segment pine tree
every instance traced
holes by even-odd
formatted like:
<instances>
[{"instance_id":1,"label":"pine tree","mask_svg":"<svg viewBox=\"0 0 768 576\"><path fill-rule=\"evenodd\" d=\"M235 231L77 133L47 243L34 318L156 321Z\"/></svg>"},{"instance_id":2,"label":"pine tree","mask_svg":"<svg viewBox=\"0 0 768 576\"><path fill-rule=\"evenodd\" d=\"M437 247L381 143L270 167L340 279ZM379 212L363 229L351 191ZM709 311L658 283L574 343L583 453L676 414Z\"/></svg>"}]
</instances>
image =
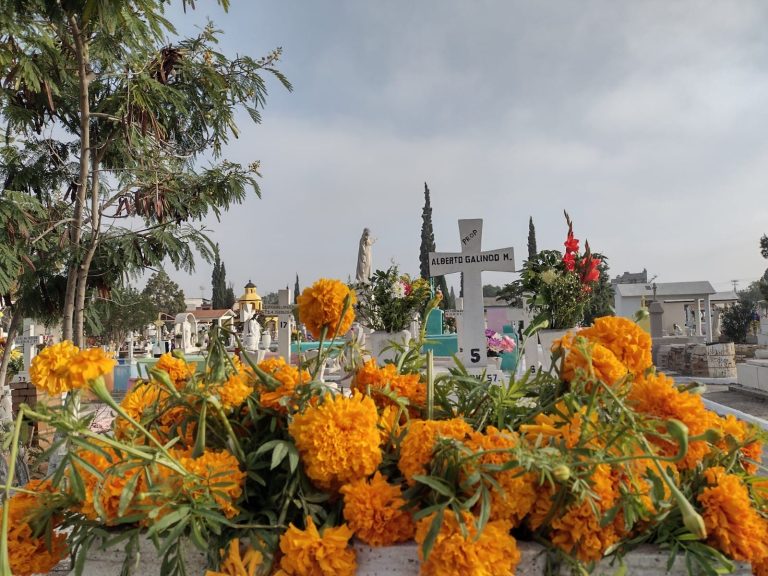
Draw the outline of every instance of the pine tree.
<instances>
[{"instance_id":1,"label":"pine tree","mask_svg":"<svg viewBox=\"0 0 768 576\"><path fill-rule=\"evenodd\" d=\"M294 304L298 303L297 302L298 297L300 293L299 277L296 273L296 277L294 289Z\"/></svg>"},{"instance_id":2,"label":"pine tree","mask_svg":"<svg viewBox=\"0 0 768 576\"><path fill-rule=\"evenodd\" d=\"M538 252L536 242L535 229L532 217L529 218L529 223L528 242L527 246L528 250L528 259L533 260Z\"/></svg>"}]
</instances>

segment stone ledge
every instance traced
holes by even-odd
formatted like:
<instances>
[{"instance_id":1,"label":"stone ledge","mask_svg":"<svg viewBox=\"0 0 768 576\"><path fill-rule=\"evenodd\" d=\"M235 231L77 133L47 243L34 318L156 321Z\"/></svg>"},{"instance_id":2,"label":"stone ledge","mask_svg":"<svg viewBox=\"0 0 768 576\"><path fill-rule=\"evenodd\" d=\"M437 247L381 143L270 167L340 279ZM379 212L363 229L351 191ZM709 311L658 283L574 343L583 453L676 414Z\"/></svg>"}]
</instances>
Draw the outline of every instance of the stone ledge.
<instances>
[{"instance_id":1,"label":"stone ledge","mask_svg":"<svg viewBox=\"0 0 768 576\"><path fill-rule=\"evenodd\" d=\"M357 555L357 576L419 576L418 548L414 542L394 546L375 548L359 543L353 544ZM624 556L625 574L641 576L654 576L665 574L672 576L688 576L684 557L679 554L671 569L667 573L668 554L651 545L643 545ZM119 576L125 552L116 548L105 551L91 550L82 576ZM521 560L515 572L516 576L544 576L546 572L546 555L544 546L530 542L517 542L521 555ZM151 542L145 540L141 544L140 561L134 574L142 576L161 576L160 563ZM186 547L185 554L189 576L202 576L205 572L205 555L190 546ZM616 574L621 565L613 558L606 558L598 564L593 574ZM736 569L731 574L735 576L750 576L752 572L748 564L736 564ZM572 573L568 567L562 567L560 575L565 576Z\"/></svg>"}]
</instances>

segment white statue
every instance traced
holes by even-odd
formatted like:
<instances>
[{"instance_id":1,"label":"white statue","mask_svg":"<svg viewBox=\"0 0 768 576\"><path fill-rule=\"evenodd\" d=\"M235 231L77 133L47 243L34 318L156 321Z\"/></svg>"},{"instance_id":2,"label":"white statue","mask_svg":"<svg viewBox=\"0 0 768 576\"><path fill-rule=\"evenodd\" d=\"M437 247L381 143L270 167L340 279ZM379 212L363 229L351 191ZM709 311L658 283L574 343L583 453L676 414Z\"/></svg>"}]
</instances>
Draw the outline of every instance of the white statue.
<instances>
[{"instance_id":1,"label":"white statue","mask_svg":"<svg viewBox=\"0 0 768 576\"><path fill-rule=\"evenodd\" d=\"M719 307L713 305L712 310L712 341L718 341L721 335L721 311Z\"/></svg>"},{"instance_id":2,"label":"white statue","mask_svg":"<svg viewBox=\"0 0 768 576\"><path fill-rule=\"evenodd\" d=\"M186 352L192 348L191 335L191 325L186 319L182 324L182 350Z\"/></svg>"},{"instance_id":3,"label":"white statue","mask_svg":"<svg viewBox=\"0 0 768 576\"><path fill-rule=\"evenodd\" d=\"M356 275L356 283L368 283L371 277L372 257L372 244L376 241L371 237L369 228L364 228L362 236L360 240L359 247Z\"/></svg>"}]
</instances>

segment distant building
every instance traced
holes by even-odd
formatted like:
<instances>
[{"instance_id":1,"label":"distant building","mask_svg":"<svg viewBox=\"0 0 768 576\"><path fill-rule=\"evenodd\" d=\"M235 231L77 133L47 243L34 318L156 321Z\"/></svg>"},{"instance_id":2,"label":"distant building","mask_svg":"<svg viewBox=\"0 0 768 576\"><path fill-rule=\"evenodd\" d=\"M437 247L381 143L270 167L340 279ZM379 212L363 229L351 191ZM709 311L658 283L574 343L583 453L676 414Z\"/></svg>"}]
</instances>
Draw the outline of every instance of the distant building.
<instances>
[{"instance_id":1,"label":"distant building","mask_svg":"<svg viewBox=\"0 0 768 576\"><path fill-rule=\"evenodd\" d=\"M206 298L199 297L197 298L185 298L184 303L185 301L186 311L191 312L197 310L207 310L211 309L211 300Z\"/></svg>"},{"instance_id":2,"label":"distant building","mask_svg":"<svg viewBox=\"0 0 768 576\"><path fill-rule=\"evenodd\" d=\"M648 284L648 276L647 269L643 269L643 272L635 273L625 272L622 274L611 280L611 284Z\"/></svg>"}]
</instances>

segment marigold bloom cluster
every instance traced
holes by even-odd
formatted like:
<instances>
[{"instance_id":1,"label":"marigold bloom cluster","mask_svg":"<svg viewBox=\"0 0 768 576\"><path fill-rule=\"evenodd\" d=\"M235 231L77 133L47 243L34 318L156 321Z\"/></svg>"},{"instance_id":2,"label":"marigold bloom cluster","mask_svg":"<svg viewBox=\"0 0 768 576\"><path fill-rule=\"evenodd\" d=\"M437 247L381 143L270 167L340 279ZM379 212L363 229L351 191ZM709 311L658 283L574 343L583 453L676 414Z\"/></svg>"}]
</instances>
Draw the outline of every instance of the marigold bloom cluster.
<instances>
[{"instance_id":1,"label":"marigold bloom cluster","mask_svg":"<svg viewBox=\"0 0 768 576\"><path fill-rule=\"evenodd\" d=\"M310 287L306 288L297 300L299 307L299 316L313 337L320 338L323 328L326 328L326 337L330 338L335 333L342 335L349 330L354 319L353 306L355 302L355 294L343 283L337 280L325 279L320 279ZM344 312L344 304L348 297L350 299L348 308Z\"/></svg>"},{"instance_id":2,"label":"marigold bloom cluster","mask_svg":"<svg viewBox=\"0 0 768 576\"><path fill-rule=\"evenodd\" d=\"M387 364L380 368L373 358L364 364L356 373L351 387L364 393L370 393L378 406L382 407L395 403L382 393L387 388L399 397L409 400L409 414L413 417L418 417L421 408L426 404L426 385L420 380L420 375L416 373L406 374L400 374L394 364Z\"/></svg>"},{"instance_id":3,"label":"marigold bloom cluster","mask_svg":"<svg viewBox=\"0 0 768 576\"><path fill-rule=\"evenodd\" d=\"M561 376L566 381L573 381L580 370L589 378L594 378L612 386L627 376L628 370L618 359L611 350L601 344L583 339L580 332L575 338L563 338L560 345L569 352L566 355Z\"/></svg>"},{"instance_id":4,"label":"marigold bloom cluster","mask_svg":"<svg viewBox=\"0 0 768 576\"><path fill-rule=\"evenodd\" d=\"M231 373L228 378L223 384L216 386L215 391L219 396L221 403L225 410L231 410L242 405L254 389L251 383L251 377L243 370Z\"/></svg>"},{"instance_id":5,"label":"marigold bloom cluster","mask_svg":"<svg viewBox=\"0 0 768 576\"><path fill-rule=\"evenodd\" d=\"M738 476L726 473L722 466L705 469L704 474L708 484L697 497L703 508L703 517L707 531L709 543L735 560L759 563L768 560L768 523L751 504L747 488Z\"/></svg>"},{"instance_id":6,"label":"marigold bloom cluster","mask_svg":"<svg viewBox=\"0 0 768 576\"><path fill-rule=\"evenodd\" d=\"M354 532L356 537L371 546L386 546L412 539L415 531L415 525L409 512L402 510L405 503L399 487L391 484L377 471L369 481L363 478L342 487L340 491L344 499L343 515L348 525Z\"/></svg>"},{"instance_id":7,"label":"marigold bloom cluster","mask_svg":"<svg viewBox=\"0 0 768 576\"><path fill-rule=\"evenodd\" d=\"M80 505L80 510L88 519L101 521L109 526L118 524L121 516L119 512L121 498L124 488L138 474L137 488L126 509L127 514L141 513L137 496L144 488L143 465L141 461L131 460L124 454L120 456L109 446L99 445L97 450L80 449L77 454L80 459L91 467L89 468L75 460L75 467L85 486L85 498ZM91 471L96 469L101 475L101 479Z\"/></svg>"},{"instance_id":8,"label":"marigold bloom cluster","mask_svg":"<svg viewBox=\"0 0 768 576\"><path fill-rule=\"evenodd\" d=\"M490 487L491 499L491 520L504 520L509 522L513 527L517 527L531 510L537 497L536 485L537 481L536 475L532 473L523 473L521 468L517 467L491 474L499 485ZM512 460L512 454L508 450L515 447L518 443L517 434L507 431L501 431L490 425L483 434L474 433L465 445L474 451L486 451L480 458L480 462L486 464L504 464Z\"/></svg>"},{"instance_id":9,"label":"marigold bloom cluster","mask_svg":"<svg viewBox=\"0 0 768 576\"><path fill-rule=\"evenodd\" d=\"M273 377L280 382L280 386L273 390L268 390L260 385L260 403L264 407L283 412L287 410L283 399L293 397L297 385L308 383L311 379L310 374L305 370L300 370L296 367L289 364L281 357L276 357L267 359L259 363L258 367L265 372Z\"/></svg>"},{"instance_id":10,"label":"marigold bloom cluster","mask_svg":"<svg viewBox=\"0 0 768 576\"><path fill-rule=\"evenodd\" d=\"M54 532L51 536L50 549L47 543L45 534L39 535L34 532L30 523L38 511L44 508L46 499L50 497L52 488L49 481L33 480L24 487L25 492L17 492L8 500L9 523L8 548L11 572L17 576L26 576L48 572L67 556L68 552L65 535ZM0 504L0 514L4 506Z\"/></svg>"},{"instance_id":11,"label":"marigold bloom cluster","mask_svg":"<svg viewBox=\"0 0 768 576\"><path fill-rule=\"evenodd\" d=\"M306 517L306 530L299 530L292 523L281 537L279 546L282 554L276 576L354 576L357 567L355 553L348 545L349 540L353 535L352 531L345 525L333 528L325 528L321 536L311 517Z\"/></svg>"},{"instance_id":12,"label":"marigold bloom cluster","mask_svg":"<svg viewBox=\"0 0 768 576\"><path fill-rule=\"evenodd\" d=\"M242 494L246 473L239 469L239 463L235 456L226 451L218 451L206 449L200 457L194 459L188 451L171 451L182 466L196 477L185 479L179 488L184 493L188 495L194 500L212 498L225 516L232 518L237 515L238 510L235 504ZM179 477L171 474L170 478L172 483L179 482Z\"/></svg>"},{"instance_id":13,"label":"marigold bloom cluster","mask_svg":"<svg viewBox=\"0 0 768 576\"><path fill-rule=\"evenodd\" d=\"M462 441L469 437L473 429L461 418L455 418L450 420L439 421L431 420L417 420L411 422L407 433L401 445L401 451L398 466L409 484L413 484L413 476L427 473L427 465L431 459L435 442L441 437L453 438Z\"/></svg>"},{"instance_id":14,"label":"marigold bloom cluster","mask_svg":"<svg viewBox=\"0 0 768 576\"><path fill-rule=\"evenodd\" d=\"M182 358L178 358L170 353L162 354L153 368L166 372L174 385L178 389L183 388L187 381L195 374L196 368L196 363L188 363Z\"/></svg>"},{"instance_id":15,"label":"marigold bloom cluster","mask_svg":"<svg viewBox=\"0 0 768 576\"><path fill-rule=\"evenodd\" d=\"M63 341L57 344L45 348L34 358L30 367L30 378L36 387L50 395L60 394L71 390L84 388L88 386L89 382L112 371L116 363L114 359L107 357L103 350L96 348L82 351L69 341Z\"/></svg>"},{"instance_id":16,"label":"marigold bloom cluster","mask_svg":"<svg viewBox=\"0 0 768 576\"><path fill-rule=\"evenodd\" d=\"M288 427L302 458L307 476L318 486L327 490L337 490L342 485L372 474L381 461L380 438L376 406L371 398L356 393L353 397L326 395L321 405L307 407L304 412L296 415Z\"/></svg>"},{"instance_id":17,"label":"marigold bloom cluster","mask_svg":"<svg viewBox=\"0 0 768 576\"><path fill-rule=\"evenodd\" d=\"M445 515L440 529L428 558L424 559L422 546L435 514L428 516L417 523L415 540L419 545L419 556L422 562L420 574L424 576L464 576L469 574L503 576L511 576L515 574L515 569L520 560L520 555L515 538L510 535L511 523L503 521L489 521L479 535L474 524L474 518L468 513L464 514L463 518L468 534L463 534L455 515L449 511Z\"/></svg>"},{"instance_id":18,"label":"marigold bloom cluster","mask_svg":"<svg viewBox=\"0 0 768 576\"><path fill-rule=\"evenodd\" d=\"M620 317L607 316L596 319L591 327L580 330L578 334L592 342L601 345L610 350L629 372L636 376L640 375L652 365L651 352L651 338L649 334L635 323L626 318Z\"/></svg>"}]
</instances>

